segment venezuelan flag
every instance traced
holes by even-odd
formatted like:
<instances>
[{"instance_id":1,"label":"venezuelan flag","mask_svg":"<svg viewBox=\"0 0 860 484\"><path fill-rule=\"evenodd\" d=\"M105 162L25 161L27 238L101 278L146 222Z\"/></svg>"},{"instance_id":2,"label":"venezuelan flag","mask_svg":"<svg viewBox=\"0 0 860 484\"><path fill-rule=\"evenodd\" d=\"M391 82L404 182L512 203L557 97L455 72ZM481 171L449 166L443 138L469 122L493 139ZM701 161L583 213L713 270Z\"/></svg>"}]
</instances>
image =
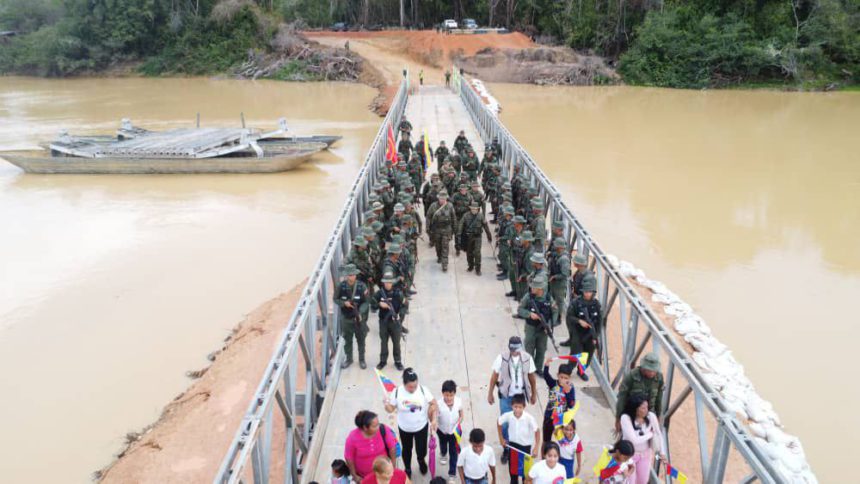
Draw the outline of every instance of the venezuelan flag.
<instances>
[{"instance_id":1,"label":"venezuelan flag","mask_svg":"<svg viewBox=\"0 0 860 484\"><path fill-rule=\"evenodd\" d=\"M424 130L423 135L424 147L423 152L424 170L426 171L428 167L432 162L432 158L429 145L429 139L427 135L426 130Z\"/></svg>"},{"instance_id":2,"label":"venezuelan flag","mask_svg":"<svg viewBox=\"0 0 860 484\"><path fill-rule=\"evenodd\" d=\"M619 470L619 465L615 459L610 456L607 448L604 448L603 452L594 467L593 466L594 475L599 477L601 480L606 479L614 475Z\"/></svg>"},{"instance_id":3,"label":"venezuelan flag","mask_svg":"<svg viewBox=\"0 0 860 484\"><path fill-rule=\"evenodd\" d=\"M463 432L461 423L458 422L458 423L455 429L454 428L454 433L456 445L456 449L459 454L460 451Z\"/></svg>"},{"instance_id":4,"label":"venezuelan flag","mask_svg":"<svg viewBox=\"0 0 860 484\"><path fill-rule=\"evenodd\" d=\"M514 475L521 476L525 478L528 474L533 464L533 458L532 456L510 446L507 447L510 449L509 466L509 474Z\"/></svg>"},{"instance_id":5,"label":"venezuelan flag","mask_svg":"<svg viewBox=\"0 0 860 484\"><path fill-rule=\"evenodd\" d=\"M375 369L378 378L386 393L390 393L396 389L396 385L393 381L388 378L377 369Z\"/></svg>"},{"instance_id":6,"label":"venezuelan flag","mask_svg":"<svg viewBox=\"0 0 860 484\"><path fill-rule=\"evenodd\" d=\"M667 475L671 477L676 480L680 484L684 484L687 480L687 476L681 472L676 468L667 463L666 468Z\"/></svg>"}]
</instances>

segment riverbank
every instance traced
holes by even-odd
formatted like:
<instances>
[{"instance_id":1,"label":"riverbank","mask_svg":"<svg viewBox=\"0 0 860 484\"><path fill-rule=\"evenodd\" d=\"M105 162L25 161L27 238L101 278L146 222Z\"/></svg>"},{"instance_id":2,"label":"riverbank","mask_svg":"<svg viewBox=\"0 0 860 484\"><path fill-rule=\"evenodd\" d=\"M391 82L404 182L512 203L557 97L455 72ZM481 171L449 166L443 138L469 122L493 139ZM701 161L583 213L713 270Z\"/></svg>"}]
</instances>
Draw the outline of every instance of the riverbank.
<instances>
[{"instance_id":1,"label":"riverbank","mask_svg":"<svg viewBox=\"0 0 860 484\"><path fill-rule=\"evenodd\" d=\"M306 280L290 290L260 305L235 327L221 349L210 354L211 366L187 372L196 381L164 408L159 419L142 430L127 433L127 446L118 455L114 462L93 474L97 479L106 483L135 482L139 483L208 482L215 474L242 418L282 332L293 311L305 285Z\"/></svg>"}]
</instances>

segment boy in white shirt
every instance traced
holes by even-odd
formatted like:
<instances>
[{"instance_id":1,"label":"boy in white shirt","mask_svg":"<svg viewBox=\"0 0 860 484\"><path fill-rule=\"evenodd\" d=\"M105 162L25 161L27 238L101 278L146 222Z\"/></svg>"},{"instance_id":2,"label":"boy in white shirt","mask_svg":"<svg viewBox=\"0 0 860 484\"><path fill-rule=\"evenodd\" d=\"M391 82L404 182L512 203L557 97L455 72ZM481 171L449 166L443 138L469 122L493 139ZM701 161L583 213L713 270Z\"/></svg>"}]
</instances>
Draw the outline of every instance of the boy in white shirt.
<instances>
[{"instance_id":1,"label":"boy in white shirt","mask_svg":"<svg viewBox=\"0 0 860 484\"><path fill-rule=\"evenodd\" d=\"M512 484L517 484L520 477L527 478L524 474L525 457L529 455L535 457L539 455L541 436L541 428L533 417L525 411L525 396L520 394L512 397L512 411L504 413L499 417L497 427L500 441L503 447L511 449L509 460L509 472ZM505 423L508 429L506 440L503 430Z\"/></svg>"},{"instance_id":2,"label":"boy in white shirt","mask_svg":"<svg viewBox=\"0 0 860 484\"><path fill-rule=\"evenodd\" d=\"M442 398L437 400L435 418L438 438L440 442L441 465L449 464L449 469L448 473L449 479L453 479L456 475L457 460L459 452L459 447L455 433L456 429L464 419L464 413L460 398L456 396L457 387L455 382L447 379L442 386ZM450 455L450 461L447 460Z\"/></svg>"},{"instance_id":3,"label":"boy in white shirt","mask_svg":"<svg viewBox=\"0 0 860 484\"><path fill-rule=\"evenodd\" d=\"M485 445L485 433L480 429L473 429L469 435L469 445L462 448L457 461L457 465L462 484L495 484L496 480L495 467L495 456L491 448ZM491 476L492 481L488 481L488 471Z\"/></svg>"}]
</instances>

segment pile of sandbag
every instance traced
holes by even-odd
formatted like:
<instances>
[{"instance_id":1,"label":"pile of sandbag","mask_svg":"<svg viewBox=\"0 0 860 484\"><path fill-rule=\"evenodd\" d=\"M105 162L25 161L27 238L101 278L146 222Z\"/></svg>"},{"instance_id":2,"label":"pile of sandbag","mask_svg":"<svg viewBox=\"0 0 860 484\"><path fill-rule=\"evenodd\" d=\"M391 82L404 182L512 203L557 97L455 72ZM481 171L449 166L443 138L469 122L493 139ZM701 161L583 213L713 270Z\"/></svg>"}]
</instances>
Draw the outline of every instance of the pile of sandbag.
<instances>
[{"instance_id":1,"label":"pile of sandbag","mask_svg":"<svg viewBox=\"0 0 860 484\"><path fill-rule=\"evenodd\" d=\"M617 257L607 255L607 260L624 277L635 280L652 292L651 301L662 305L664 312L674 318L674 328L694 350L691 356L710 386L721 395L729 410L733 412L747 424L749 430L777 467L791 483L814 484L818 482L807 461L802 445L797 437L784 432L780 420L771 403L759 396L752 383L745 375L743 366L734 359L730 350L713 336L706 322L694 312L692 307L659 281L647 278L645 272L626 261L619 261Z\"/></svg>"},{"instance_id":2,"label":"pile of sandbag","mask_svg":"<svg viewBox=\"0 0 860 484\"><path fill-rule=\"evenodd\" d=\"M498 115L501 109L500 103L498 101L489 91L485 84L480 80L475 78L470 81L476 91L485 101L486 106L493 114Z\"/></svg>"}]
</instances>

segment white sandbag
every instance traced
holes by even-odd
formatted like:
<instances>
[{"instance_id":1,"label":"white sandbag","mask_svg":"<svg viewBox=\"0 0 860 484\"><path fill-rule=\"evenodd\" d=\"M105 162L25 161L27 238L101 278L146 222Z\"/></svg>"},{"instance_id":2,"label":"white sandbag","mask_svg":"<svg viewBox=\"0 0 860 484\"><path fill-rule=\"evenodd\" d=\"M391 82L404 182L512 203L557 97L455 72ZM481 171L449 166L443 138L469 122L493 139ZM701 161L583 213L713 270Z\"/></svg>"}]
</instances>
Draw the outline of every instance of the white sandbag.
<instances>
[{"instance_id":1,"label":"white sandbag","mask_svg":"<svg viewBox=\"0 0 860 484\"><path fill-rule=\"evenodd\" d=\"M672 301L671 296L661 296L661 297L671 301L668 305L664 307L664 311L666 314L678 317L693 313L692 307L686 303L682 302L679 298L676 300Z\"/></svg>"},{"instance_id":2,"label":"white sandbag","mask_svg":"<svg viewBox=\"0 0 860 484\"><path fill-rule=\"evenodd\" d=\"M694 333L711 334L710 329L704 321L698 316L692 313L677 317L675 320L674 326L677 331L683 336L689 333Z\"/></svg>"},{"instance_id":3,"label":"white sandbag","mask_svg":"<svg viewBox=\"0 0 860 484\"><path fill-rule=\"evenodd\" d=\"M616 256L609 254L608 253L605 257L610 266L617 269L619 265L619 260Z\"/></svg>"},{"instance_id":4,"label":"white sandbag","mask_svg":"<svg viewBox=\"0 0 860 484\"><path fill-rule=\"evenodd\" d=\"M762 424L755 422L751 422L748 426L753 435L760 438L766 438L766 430Z\"/></svg>"},{"instance_id":5,"label":"white sandbag","mask_svg":"<svg viewBox=\"0 0 860 484\"><path fill-rule=\"evenodd\" d=\"M684 339L699 352L703 353L709 358L716 358L729 350L726 346L718 341L713 336L701 333L691 333L684 336Z\"/></svg>"}]
</instances>

